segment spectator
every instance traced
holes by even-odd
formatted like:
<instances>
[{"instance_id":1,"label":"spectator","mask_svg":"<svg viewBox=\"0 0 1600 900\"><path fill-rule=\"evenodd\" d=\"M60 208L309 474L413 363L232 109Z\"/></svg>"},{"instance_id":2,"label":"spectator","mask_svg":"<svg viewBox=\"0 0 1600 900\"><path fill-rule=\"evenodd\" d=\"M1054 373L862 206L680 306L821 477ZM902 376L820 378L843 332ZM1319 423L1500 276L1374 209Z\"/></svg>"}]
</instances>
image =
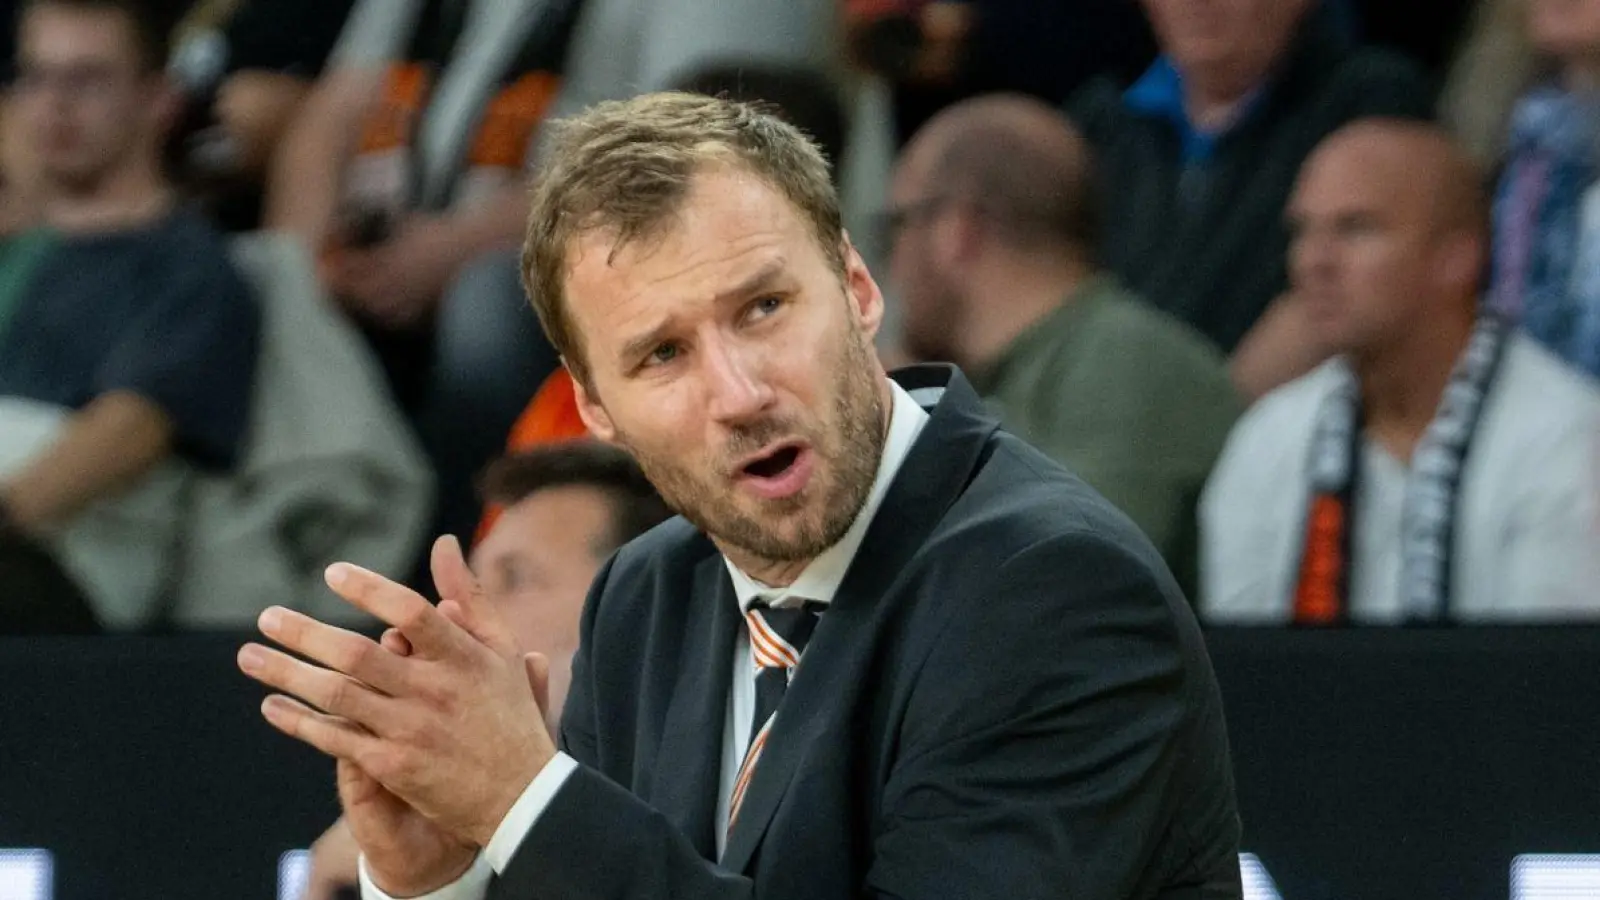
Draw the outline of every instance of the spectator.
<instances>
[{"instance_id":1,"label":"spectator","mask_svg":"<svg viewBox=\"0 0 1600 900\"><path fill-rule=\"evenodd\" d=\"M541 334L520 284L516 256L527 212L525 165L558 87L576 0L508 0L496 4L454 0L361 0L351 14L330 62L286 135L268 200L267 225L296 234L323 255L322 275L331 294L358 321L382 360L400 403L409 411L439 476L439 531L469 535L478 512L471 488L471 475L496 454L518 413L558 361Z\"/></svg>"},{"instance_id":2,"label":"spectator","mask_svg":"<svg viewBox=\"0 0 1600 900\"><path fill-rule=\"evenodd\" d=\"M1495 316L1479 313L1478 292L1487 251L1486 202L1472 163L1439 129L1395 120L1374 120L1348 126L1328 139L1308 162L1291 204L1291 273L1298 293L1342 356L1265 398L1238 424L1202 502L1202 612L1212 622L1307 624L1548 620L1600 614L1600 552L1600 389Z\"/></svg>"},{"instance_id":3,"label":"spectator","mask_svg":"<svg viewBox=\"0 0 1600 900\"><path fill-rule=\"evenodd\" d=\"M1144 303L1097 267L1098 233L1090 157L1082 140L1052 108L1029 98L997 95L958 103L935 116L909 143L893 178L893 279L906 307L905 348L920 361L952 361L964 369L1007 427L1070 468L1136 520L1182 577L1193 574L1195 501L1241 407L1221 356L1202 336Z\"/></svg>"},{"instance_id":4,"label":"spectator","mask_svg":"<svg viewBox=\"0 0 1600 900\"><path fill-rule=\"evenodd\" d=\"M553 734L558 728L578 641L579 617L591 583L600 566L616 549L671 516L668 509L631 458L621 451L591 440L575 440L510 455L497 460L485 473L485 501L505 508L494 526L472 552L471 566L490 600L511 627L524 651L545 654L550 666L546 721ZM341 819L313 846L313 868L303 900L333 900L336 887L356 885L358 848Z\"/></svg>"},{"instance_id":5,"label":"spectator","mask_svg":"<svg viewBox=\"0 0 1600 900\"><path fill-rule=\"evenodd\" d=\"M158 168L159 148L175 104L163 71L165 35L133 0L33 0L23 5L19 27L19 73L7 126L23 130L22 149L37 176L43 227L12 238L0 274L0 459L0 619L7 630L85 629L139 625L166 571L182 506L168 463L181 461L212 469L230 467L243 441L258 342L259 314L217 234L202 219L178 207ZM94 525L83 518L111 503L121 511Z\"/></svg>"},{"instance_id":6,"label":"spectator","mask_svg":"<svg viewBox=\"0 0 1600 900\"><path fill-rule=\"evenodd\" d=\"M1319 0L1141 0L1154 28L1163 56L1127 91L1104 79L1083 89L1069 107L1101 161L1107 212L1105 251L1109 268L1158 307L1195 326L1231 356L1285 286L1283 209L1298 168L1318 141L1344 123L1365 115L1427 115L1432 102L1417 67L1382 51L1357 49Z\"/></svg>"},{"instance_id":7,"label":"spectator","mask_svg":"<svg viewBox=\"0 0 1600 900\"><path fill-rule=\"evenodd\" d=\"M1496 206L1493 262L1496 282L1489 302L1496 311L1518 323L1553 352L1591 375L1600 376L1600 93L1600 3L1595 0L1534 0L1526 5L1528 33L1537 52L1550 62L1551 74L1524 94L1513 109L1508 150Z\"/></svg>"}]
</instances>

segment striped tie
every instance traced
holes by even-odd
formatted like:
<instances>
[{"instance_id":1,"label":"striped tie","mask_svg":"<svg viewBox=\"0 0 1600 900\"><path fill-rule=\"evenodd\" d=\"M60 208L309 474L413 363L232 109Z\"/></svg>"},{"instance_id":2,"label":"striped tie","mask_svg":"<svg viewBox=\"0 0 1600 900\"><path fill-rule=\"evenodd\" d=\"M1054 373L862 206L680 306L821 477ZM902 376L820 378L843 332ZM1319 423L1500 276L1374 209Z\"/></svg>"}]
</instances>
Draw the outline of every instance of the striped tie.
<instances>
[{"instance_id":1,"label":"striped tie","mask_svg":"<svg viewBox=\"0 0 1600 900\"><path fill-rule=\"evenodd\" d=\"M729 828L730 832L770 731L781 701L824 606L816 603L808 603L801 607L778 609L754 604L746 614L746 618L755 670L756 700L751 728L752 737L739 771L730 801Z\"/></svg>"}]
</instances>

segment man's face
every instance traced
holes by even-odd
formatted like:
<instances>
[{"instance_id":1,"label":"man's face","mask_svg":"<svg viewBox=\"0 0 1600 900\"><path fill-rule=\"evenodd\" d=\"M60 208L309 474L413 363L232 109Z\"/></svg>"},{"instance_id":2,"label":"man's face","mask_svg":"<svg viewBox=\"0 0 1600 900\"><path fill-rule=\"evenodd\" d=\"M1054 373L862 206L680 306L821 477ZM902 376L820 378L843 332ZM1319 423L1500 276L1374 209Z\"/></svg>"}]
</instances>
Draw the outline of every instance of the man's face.
<instances>
[{"instance_id":1,"label":"man's face","mask_svg":"<svg viewBox=\"0 0 1600 900\"><path fill-rule=\"evenodd\" d=\"M896 171L891 183L889 220L890 276L895 295L904 308L902 339L905 351L917 361L957 362L951 336L960 326L962 304L948 265L953 255L946 226L953 204L928 184L923 149L913 140Z\"/></svg>"},{"instance_id":2,"label":"man's face","mask_svg":"<svg viewBox=\"0 0 1600 900\"><path fill-rule=\"evenodd\" d=\"M1385 150L1374 137L1332 141L1308 160L1290 203L1290 273L1294 292L1305 304L1317 329L1338 352L1357 353L1374 347L1406 330L1425 297L1437 290L1434 204L1427 172L1418 171L1391 148Z\"/></svg>"},{"instance_id":3,"label":"man's face","mask_svg":"<svg viewBox=\"0 0 1600 900\"><path fill-rule=\"evenodd\" d=\"M1163 52L1171 57L1180 72L1201 69L1225 70L1249 73L1266 72L1289 45L1297 26L1312 0L1141 0Z\"/></svg>"},{"instance_id":4,"label":"man's face","mask_svg":"<svg viewBox=\"0 0 1600 900\"><path fill-rule=\"evenodd\" d=\"M1532 42L1542 51L1563 60L1579 57L1593 58L1600 50L1600 0L1528 0L1528 31Z\"/></svg>"},{"instance_id":5,"label":"man's face","mask_svg":"<svg viewBox=\"0 0 1600 900\"><path fill-rule=\"evenodd\" d=\"M164 111L160 79L142 70L134 28L123 12L107 9L77 9L46 4L29 11L20 25L16 111L22 127L27 130L26 148L36 159L40 174L54 184L78 190L92 185L143 146L152 149Z\"/></svg>"},{"instance_id":6,"label":"man's face","mask_svg":"<svg viewBox=\"0 0 1600 900\"><path fill-rule=\"evenodd\" d=\"M550 661L550 705L546 720L558 722L569 684L571 663L579 641L579 622L586 595L611 542L611 513L608 499L598 488L570 485L539 490L504 511L473 552L471 566L487 596L516 635L523 650L543 653Z\"/></svg>"},{"instance_id":7,"label":"man's face","mask_svg":"<svg viewBox=\"0 0 1600 900\"><path fill-rule=\"evenodd\" d=\"M883 314L879 290L852 249L845 274L830 264L798 210L758 176L722 166L697 174L683 205L663 235L616 248L611 233L592 232L577 239L568 254L567 306L589 368L589 383L577 386L580 409L593 434L626 447L667 502L711 537L764 563L797 562L812 558L844 535L870 490L885 435L884 378L870 342Z\"/></svg>"}]
</instances>

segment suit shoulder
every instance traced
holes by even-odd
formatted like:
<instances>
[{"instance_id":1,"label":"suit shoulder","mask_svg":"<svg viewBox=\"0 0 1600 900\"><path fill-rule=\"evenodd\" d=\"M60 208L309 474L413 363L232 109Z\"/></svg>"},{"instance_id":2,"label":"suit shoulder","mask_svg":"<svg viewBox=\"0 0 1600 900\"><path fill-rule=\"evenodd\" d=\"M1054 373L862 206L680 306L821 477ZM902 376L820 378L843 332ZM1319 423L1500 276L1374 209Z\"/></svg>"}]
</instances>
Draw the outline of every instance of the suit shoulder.
<instances>
[{"instance_id":1,"label":"suit shoulder","mask_svg":"<svg viewBox=\"0 0 1600 900\"><path fill-rule=\"evenodd\" d=\"M907 587L917 599L912 611L914 643L953 665L960 660L992 660L994 646L1007 646L1018 658L1042 658L1111 621L1133 622L1164 650L1188 655L1199 653L1192 611L1181 587L1150 539L1124 514L1084 482L1021 441L1001 432L994 438L993 451L967 489L930 536L908 574Z\"/></svg>"},{"instance_id":2,"label":"suit shoulder","mask_svg":"<svg viewBox=\"0 0 1600 900\"><path fill-rule=\"evenodd\" d=\"M942 549L968 560L979 554L999 566L1031 549L1064 541L1107 542L1125 547L1138 561L1165 572L1165 566L1147 536L1121 511L1080 478L1023 440L1003 431L993 436L991 451L941 525L931 537L929 549L938 554Z\"/></svg>"},{"instance_id":3,"label":"suit shoulder","mask_svg":"<svg viewBox=\"0 0 1600 900\"><path fill-rule=\"evenodd\" d=\"M659 581L686 577L707 558L717 553L714 545L696 528L680 516L675 516L657 525L618 549L605 569L600 599L606 605L629 602L626 598L646 598L649 593L644 589Z\"/></svg>"}]
</instances>

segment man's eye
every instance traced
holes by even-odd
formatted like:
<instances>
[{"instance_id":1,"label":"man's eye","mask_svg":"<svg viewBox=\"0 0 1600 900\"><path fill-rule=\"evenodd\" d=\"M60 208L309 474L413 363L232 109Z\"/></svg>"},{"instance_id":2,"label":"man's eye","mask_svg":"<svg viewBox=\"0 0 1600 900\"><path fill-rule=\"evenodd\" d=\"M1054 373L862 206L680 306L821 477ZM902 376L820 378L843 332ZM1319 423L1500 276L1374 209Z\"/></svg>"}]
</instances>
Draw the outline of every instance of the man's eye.
<instances>
[{"instance_id":1,"label":"man's eye","mask_svg":"<svg viewBox=\"0 0 1600 900\"><path fill-rule=\"evenodd\" d=\"M651 364L660 364L668 362L676 358L680 350L676 344L668 343L664 343L657 346L649 355L647 362Z\"/></svg>"},{"instance_id":2,"label":"man's eye","mask_svg":"<svg viewBox=\"0 0 1600 900\"><path fill-rule=\"evenodd\" d=\"M755 317L765 317L780 309L784 302L783 298L776 296L767 296L756 300L751 307L751 315Z\"/></svg>"}]
</instances>

